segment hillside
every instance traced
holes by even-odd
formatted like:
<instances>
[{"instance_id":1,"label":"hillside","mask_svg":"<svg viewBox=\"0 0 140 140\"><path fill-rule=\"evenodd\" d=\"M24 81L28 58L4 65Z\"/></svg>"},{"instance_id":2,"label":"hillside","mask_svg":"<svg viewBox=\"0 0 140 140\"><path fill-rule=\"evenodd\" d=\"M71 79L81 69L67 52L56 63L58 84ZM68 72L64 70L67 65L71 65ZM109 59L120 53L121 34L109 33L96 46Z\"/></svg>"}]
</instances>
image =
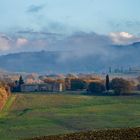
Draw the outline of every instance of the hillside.
<instances>
[{"instance_id":1,"label":"hillside","mask_svg":"<svg viewBox=\"0 0 140 140\"><path fill-rule=\"evenodd\" d=\"M89 49L87 53L86 51L81 49L81 51L75 50L77 51L49 51L31 52L27 52L11 54L0 56L0 68L3 69L10 71L23 72L27 72L50 73L58 73L79 72L90 72L97 71L95 72L107 70L110 66L114 67L118 67L140 66L140 54L139 56L140 48L140 43L134 43L134 44L123 46L118 46L114 45L110 46L106 46L104 49L100 48L99 52L97 51L96 53Z\"/></svg>"}]
</instances>

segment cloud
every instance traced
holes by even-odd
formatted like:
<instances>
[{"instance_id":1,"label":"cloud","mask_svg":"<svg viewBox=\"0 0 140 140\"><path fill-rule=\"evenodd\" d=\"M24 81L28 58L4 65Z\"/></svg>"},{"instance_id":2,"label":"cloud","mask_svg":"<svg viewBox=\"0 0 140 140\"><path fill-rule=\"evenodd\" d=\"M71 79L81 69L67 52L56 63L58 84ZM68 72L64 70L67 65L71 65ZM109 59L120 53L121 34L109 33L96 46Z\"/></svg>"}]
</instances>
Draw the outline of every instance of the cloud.
<instances>
[{"instance_id":1,"label":"cloud","mask_svg":"<svg viewBox=\"0 0 140 140\"><path fill-rule=\"evenodd\" d=\"M22 31L18 31L17 34L28 35L35 36L33 35L37 36L41 35L48 36L58 36L63 35L59 33L55 33L44 31L40 31L26 30L20 30Z\"/></svg>"},{"instance_id":2,"label":"cloud","mask_svg":"<svg viewBox=\"0 0 140 140\"><path fill-rule=\"evenodd\" d=\"M114 44L123 45L131 44L135 42L139 42L140 40L140 38L135 36L136 35L131 34L127 32L113 32L109 34L109 35L112 40Z\"/></svg>"},{"instance_id":3,"label":"cloud","mask_svg":"<svg viewBox=\"0 0 140 140\"><path fill-rule=\"evenodd\" d=\"M104 35L100 35L93 32L89 33L82 32L78 32L78 33L73 34L64 39L59 42L60 43L55 45L57 46L61 46L61 49L69 52L70 51L72 53L65 53L62 55L61 56L58 61L61 62L74 61L72 60L78 61L85 58L90 57L94 58L92 59L94 60L88 60L91 61L98 61L102 60L103 61L108 61L108 60L111 56L113 60L114 59L116 58L116 53L115 56L112 52L113 47L110 47L112 44L113 43L109 36Z\"/></svg>"},{"instance_id":4,"label":"cloud","mask_svg":"<svg viewBox=\"0 0 140 140\"><path fill-rule=\"evenodd\" d=\"M44 10L45 5L43 4L41 5L30 5L27 10L28 13L36 13L42 10L43 8Z\"/></svg>"},{"instance_id":5,"label":"cloud","mask_svg":"<svg viewBox=\"0 0 140 140\"><path fill-rule=\"evenodd\" d=\"M28 42L29 41L25 38L18 38L16 42L16 44L18 47L26 45Z\"/></svg>"},{"instance_id":6,"label":"cloud","mask_svg":"<svg viewBox=\"0 0 140 140\"><path fill-rule=\"evenodd\" d=\"M10 38L8 36L4 35L0 35L0 51L6 51L10 49L12 42Z\"/></svg>"},{"instance_id":7,"label":"cloud","mask_svg":"<svg viewBox=\"0 0 140 140\"><path fill-rule=\"evenodd\" d=\"M110 21L108 21L109 27L113 30L118 31L116 32L124 30L128 32L133 32L131 33L139 34L140 33L139 30L140 24L140 20L133 19L131 20L121 19L123 20L117 20L113 19Z\"/></svg>"},{"instance_id":8,"label":"cloud","mask_svg":"<svg viewBox=\"0 0 140 140\"><path fill-rule=\"evenodd\" d=\"M124 45L131 44L135 42L139 42L140 38L126 32L113 32L108 35L103 35L97 34L93 32L88 33L84 32L77 32L70 35L64 35L45 31L21 30L13 34L6 35L2 34L0 36L0 54L6 53L10 53L27 51L39 51L43 50L50 51L72 51L75 59L81 57L85 57L89 55L101 55L107 58L110 54L111 56L110 50L114 48L110 48L110 46L115 45ZM72 57L68 55L66 56L61 56L62 60L64 60L64 58L70 58ZM115 55L112 50L112 56L115 57L117 56ZM99 59L103 59L103 57L102 58Z\"/></svg>"}]
</instances>

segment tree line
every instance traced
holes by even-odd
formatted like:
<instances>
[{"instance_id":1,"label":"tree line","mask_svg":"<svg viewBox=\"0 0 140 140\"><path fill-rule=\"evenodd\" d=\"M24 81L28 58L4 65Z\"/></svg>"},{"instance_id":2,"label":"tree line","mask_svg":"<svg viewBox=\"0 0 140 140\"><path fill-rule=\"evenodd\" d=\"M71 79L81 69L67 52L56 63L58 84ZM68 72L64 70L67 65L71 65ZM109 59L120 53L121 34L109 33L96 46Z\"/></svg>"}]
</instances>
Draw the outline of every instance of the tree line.
<instances>
[{"instance_id":1,"label":"tree line","mask_svg":"<svg viewBox=\"0 0 140 140\"><path fill-rule=\"evenodd\" d=\"M108 95L108 94L112 94L119 95L128 94L132 91L134 90L138 90L138 89L140 86L135 87L132 81L129 81L125 79L121 78L115 78L111 80L110 81L109 75L106 75L106 79L101 81L97 81L91 82L88 83L81 79L72 79L70 82L70 90L83 90L87 91L88 94L100 94L104 93Z\"/></svg>"},{"instance_id":2,"label":"tree line","mask_svg":"<svg viewBox=\"0 0 140 140\"><path fill-rule=\"evenodd\" d=\"M137 87L135 87L133 82L122 78L114 78L110 80L110 76L108 75L107 74L105 80L96 78L91 78L87 79L81 78L65 78L64 82L61 78L61 80L58 80L58 82L62 82L64 87L63 89L65 90L78 91L84 91L89 94L104 94L108 95L110 94L121 95L130 93L132 91L136 90L140 90L140 85L137 85ZM20 92L21 90L21 86L25 83L21 75L19 78L19 79L10 85L12 93L13 92ZM48 81L48 79L45 79L44 83L47 83ZM50 83L50 80L49 81Z\"/></svg>"}]
</instances>

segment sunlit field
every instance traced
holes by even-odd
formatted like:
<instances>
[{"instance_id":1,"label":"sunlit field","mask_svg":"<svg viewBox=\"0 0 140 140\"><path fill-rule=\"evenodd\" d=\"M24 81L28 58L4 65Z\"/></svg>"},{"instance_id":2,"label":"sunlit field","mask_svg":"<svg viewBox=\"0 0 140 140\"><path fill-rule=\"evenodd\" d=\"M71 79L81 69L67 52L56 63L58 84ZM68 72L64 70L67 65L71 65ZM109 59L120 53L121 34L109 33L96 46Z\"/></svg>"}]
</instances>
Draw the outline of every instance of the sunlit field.
<instances>
[{"instance_id":1,"label":"sunlit field","mask_svg":"<svg viewBox=\"0 0 140 140\"><path fill-rule=\"evenodd\" d=\"M4 108L0 114L0 139L5 140L11 140L41 136L61 134L89 130L109 128L135 127L140 127L140 96L90 96L70 94L41 94L31 93L29 94L16 94L11 96L8 101Z\"/></svg>"}]
</instances>

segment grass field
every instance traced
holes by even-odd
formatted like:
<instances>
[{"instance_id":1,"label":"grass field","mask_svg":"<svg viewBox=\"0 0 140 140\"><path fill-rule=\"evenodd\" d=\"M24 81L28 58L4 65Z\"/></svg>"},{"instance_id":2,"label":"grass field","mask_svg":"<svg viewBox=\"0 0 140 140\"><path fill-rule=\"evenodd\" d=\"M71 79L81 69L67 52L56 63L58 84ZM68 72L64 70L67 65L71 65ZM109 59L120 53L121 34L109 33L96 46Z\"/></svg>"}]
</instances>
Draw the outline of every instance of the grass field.
<instances>
[{"instance_id":1,"label":"grass field","mask_svg":"<svg viewBox=\"0 0 140 140\"><path fill-rule=\"evenodd\" d=\"M88 130L108 128L136 127L140 127L140 96L90 96L78 95L62 94L19 94L13 95L9 99L5 107L0 114L0 139L5 140L13 140L30 137L49 135L53 135Z\"/></svg>"}]
</instances>

